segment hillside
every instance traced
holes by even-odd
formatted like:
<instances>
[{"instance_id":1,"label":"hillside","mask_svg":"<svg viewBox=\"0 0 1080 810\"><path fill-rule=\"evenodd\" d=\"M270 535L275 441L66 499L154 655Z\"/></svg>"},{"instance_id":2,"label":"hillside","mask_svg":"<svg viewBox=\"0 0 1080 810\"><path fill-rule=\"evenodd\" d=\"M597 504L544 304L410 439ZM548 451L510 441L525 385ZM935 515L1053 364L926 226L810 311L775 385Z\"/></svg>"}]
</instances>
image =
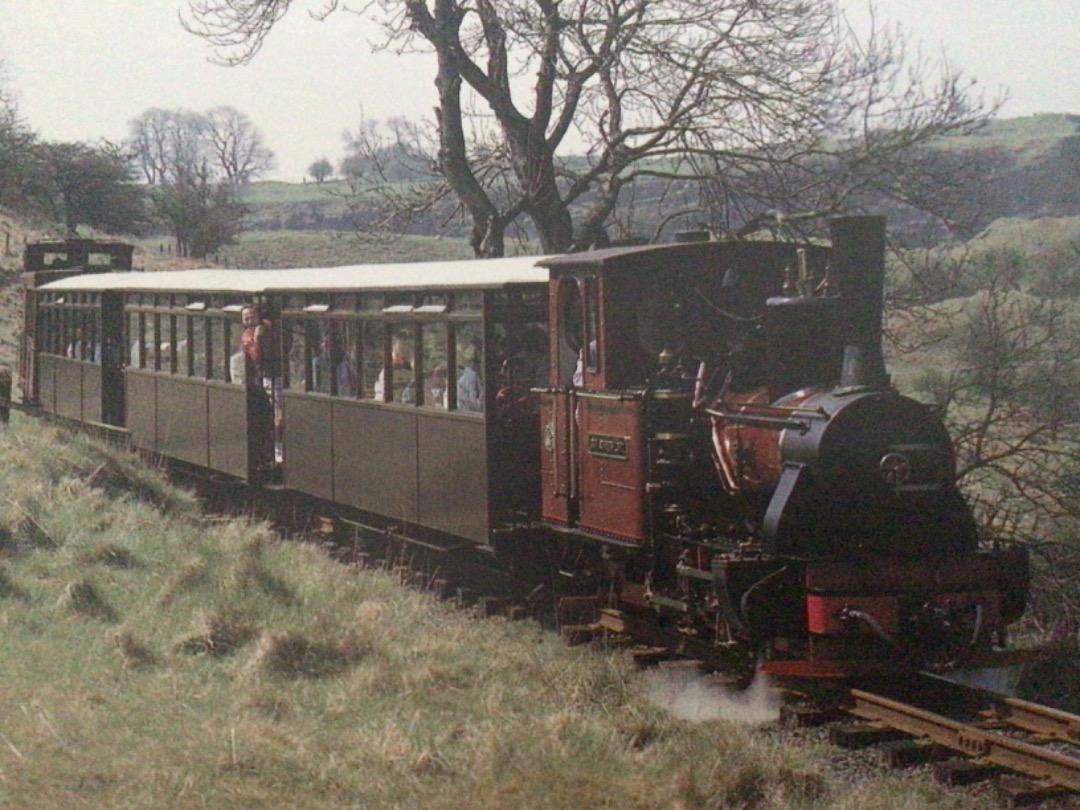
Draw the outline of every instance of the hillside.
<instances>
[{"instance_id":1,"label":"hillside","mask_svg":"<svg viewBox=\"0 0 1080 810\"><path fill-rule=\"evenodd\" d=\"M934 785L928 769L893 774L866 760L813 740L803 744L768 724L768 701L732 701L686 671L635 672L621 654L563 647L556 636L530 621L478 620L428 595L401 587L391 570L361 570L334 562L314 544L284 541L260 523L200 516L191 497L122 455L21 417L0 433L5 498L0 511L0 678L5 710L0 724L0 805L7 810L54 810L163 807L412 810L579 810L583 808L817 808L887 810L927 807L972 810L996 806L991 799Z\"/></svg>"},{"instance_id":2,"label":"hillside","mask_svg":"<svg viewBox=\"0 0 1080 810\"><path fill-rule=\"evenodd\" d=\"M987 149L1002 150L1012 154L1018 165L1031 165L1053 160L1061 154L1063 147L1067 150L1080 135L1080 115L1058 114L1036 114L1022 117L992 120L988 126L971 135L951 137L942 141L938 147L944 150L966 150Z\"/></svg>"},{"instance_id":3,"label":"hillside","mask_svg":"<svg viewBox=\"0 0 1080 810\"><path fill-rule=\"evenodd\" d=\"M976 134L943 138L934 146L946 160L969 163L968 171L988 183L978 199L967 199L953 192L969 237L1002 216L1028 218L1079 215L1080 211L1080 115L1046 114L993 121ZM377 217L362 200L349 202L349 184L340 180L322 184L269 182L254 183L246 190L245 201L252 209L250 229L260 231L293 230L352 230L372 227ZM639 233L652 233L659 222L645 201L671 197L672 192L646 177L634 184L634 219ZM469 232L467 222L444 209L412 224L410 233L465 238ZM864 200L865 207L889 215L896 233L905 228L917 229L920 223L888 200ZM679 192L692 205L697 192L689 187Z\"/></svg>"}]
</instances>

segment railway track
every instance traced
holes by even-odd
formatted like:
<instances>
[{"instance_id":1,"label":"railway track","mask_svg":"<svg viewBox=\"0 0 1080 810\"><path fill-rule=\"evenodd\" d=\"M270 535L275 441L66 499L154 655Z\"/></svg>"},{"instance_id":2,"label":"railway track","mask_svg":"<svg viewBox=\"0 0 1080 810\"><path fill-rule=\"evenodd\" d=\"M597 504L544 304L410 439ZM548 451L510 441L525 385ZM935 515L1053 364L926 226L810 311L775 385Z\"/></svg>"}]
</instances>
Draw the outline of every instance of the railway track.
<instances>
[{"instance_id":1,"label":"railway track","mask_svg":"<svg viewBox=\"0 0 1080 810\"><path fill-rule=\"evenodd\" d=\"M883 689L884 694L852 688L843 709L855 723L839 723L830 728L830 741L849 748L884 742L883 756L890 765L898 766L933 761L937 778L951 784L964 784L1006 772L1026 777L1002 786L1014 806L1037 803L1055 797L1072 796L1069 806L1080 807L1080 716L1030 702L942 682L925 681L905 690Z\"/></svg>"}]
</instances>

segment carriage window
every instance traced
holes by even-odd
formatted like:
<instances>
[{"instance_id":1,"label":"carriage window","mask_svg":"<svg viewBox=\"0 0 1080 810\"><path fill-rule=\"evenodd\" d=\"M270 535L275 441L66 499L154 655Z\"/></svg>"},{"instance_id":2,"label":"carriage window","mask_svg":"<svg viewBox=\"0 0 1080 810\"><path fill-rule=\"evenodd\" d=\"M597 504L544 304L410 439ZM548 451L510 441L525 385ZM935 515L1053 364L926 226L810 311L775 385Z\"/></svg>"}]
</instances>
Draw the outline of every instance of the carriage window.
<instances>
[{"instance_id":1,"label":"carriage window","mask_svg":"<svg viewBox=\"0 0 1080 810\"><path fill-rule=\"evenodd\" d=\"M192 356L192 376L201 378L206 376L206 353L207 343L206 336L208 321L202 317L193 319L191 348Z\"/></svg>"},{"instance_id":2,"label":"carriage window","mask_svg":"<svg viewBox=\"0 0 1080 810\"><path fill-rule=\"evenodd\" d=\"M446 311L448 303L448 296L445 294L425 294L420 296L420 302L414 311L421 313L442 313Z\"/></svg>"},{"instance_id":3,"label":"carriage window","mask_svg":"<svg viewBox=\"0 0 1080 810\"><path fill-rule=\"evenodd\" d=\"M102 350L101 307L99 301L93 300L93 308L88 315L88 329L83 349L86 359L96 363L102 363Z\"/></svg>"},{"instance_id":4,"label":"carriage window","mask_svg":"<svg viewBox=\"0 0 1080 810\"><path fill-rule=\"evenodd\" d=\"M178 365L178 373L187 376L194 376L194 354L192 349L194 342L193 338L196 320L188 316L180 316L178 326L178 345L177 349Z\"/></svg>"},{"instance_id":5,"label":"carriage window","mask_svg":"<svg viewBox=\"0 0 1080 810\"><path fill-rule=\"evenodd\" d=\"M483 330L482 323L470 321L457 324L455 330L455 346L456 374L452 393L454 406L458 411L469 412L482 412L484 408L484 393Z\"/></svg>"},{"instance_id":6,"label":"carriage window","mask_svg":"<svg viewBox=\"0 0 1080 810\"><path fill-rule=\"evenodd\" d=\"M303 392L307 390L307 371L311 358L309 330L317 325L312 322L306 321L294 321L287 326L291 339L287 357L287 378L286 385L290 391Z\"/></svg>"},{"instance_id":7,"label":"carriage window","mask_svg":"<svg viewBox=\"0 0 1080 810\"><path fill-rule=\"evenodd\" d=\"M353 322L324 322L313 324L310 333L312 337L313 355L312 364L312 390L318 393L348 398L356 398L356 344L357 324Z\"/></svg>"},{"instance_id":8,"label":"carriage window","mask_svg":"<svg viewBox=\"0 0 1080 810\"><path fill-rule=\"evenodd\" d=\"M409 293L396 293L386 295L382 312L388 313L408 313L413 311L415 303L413 294Z\"/></svg>"},{"instance_id":9,"label":"carriage window","mask_svg":"<svg viewBox=\"0 0 1080 810\"><path fill-rule=\"evenodd\" d=\"M137 368L147 368L152 362L152 339L148 333L149 321L145 313L137 313L132 316L131 327L131 345L130 366Z\"/></svg>"},{"instance_id":10,"label":"carriage window","mask_svg":"<svg viewBox=\"0 0 1080 810\"><path fill-rule=\"evenodd\" d=\"M207 376L211 379L224 381L230 379L228 370L231 345L228 339L228 325L224 319L214 317L211 321L211 336L209 348L211 362L210 372Z\"/></svg>"},{"instance_id":11,"label":"carriage window","mask_svg":"<svg viewBox=\"0 0 1080 810\"><path fill-rule=\"evenodd\" d=\"M333 369L336 362L336 356L340 356L340 350L334 343L331 324L325 323L312 322L309 326L308 331L314 348L311 361L311 391L328 395L332 393L333 381Z\"/></svg>"},{"instance_id":12,"label":"carriage window","mask_svg":"<svg viewBox=\"0 0 1080 810\"><path fill-rule=\"evenodd\" d=\"M45 353L55 353L54 343L56 330L55 325L55 310L42 307L40 310L41 315L37 323L37 327L35 335L36 339L36 345L39 346L41 351Z\"/></svg>"},{"instance_id":13,"label":"carriage window","mask_svg":"<svg viewBox=\"0 0 1080 810\"><path fill-rule=\"evenodd\" d=\"M449 400L448 387L449 382L447 336L448 328L446 323L424 324L421 331L423 352L421 369L424 376L424 382L420 403L423 407L443 410L447 409Z\"/></svg>"},{"instance_id":14,"label":"carriage window","mask_svg":"<svg viewBox=\"0 0 1080 810\"><path fill-rule=\"evenodd\" d=\"M85 312L80 310L76 310L69 313L68 326L66 333L65 356L74 359L83 359L82 353L83 335L85 316Z\"/></svg>"},{"instance_id":15,"label":"carriage window","mask_svg":"<svg viewBox=\"0 0 1080 810\"><path fill-rule=\"evenodd\" d=\"M165 346L162 334L161 316L157 314L152 315L151 354L152 355L148 360L148 364L155 370L162 370L167 368L168 361L164 358L164 354L172 348Z\"/></svg>"},{"instance_id":16,"label":"carriage window","mask_svg":"<svg viewBox=\"0 0 1080 810\"><path fill-rule=\"evenodd\" d=\"M72 360L79 360L89 363L99 363L102 358L102 347L98 341L95 318L96 310L82 309L71 313L71 317L69 321L68 340L63 353Z\"/></svg>"},{"instance_id":17,"label":"carriage window","mask_svg":"<svg viewBox=\"0 0 1080 810\"><path fill-rule=\"evenodd\" d=\"M64 309L58 309L54 311L54 321L55 331L50 337L50 343L54 354L62 355L66 346L67 341L68 315Z\"/></svg>"},{"instance_id":18,"label":"carriage window","mask_svg":"<svg viewBox=\"0 0 1080 810\"><path fill-rule=\"evenodd\" d=\"M507 323L496 323L494 338L495 353L493 371L497 375L493 385L497 388L508 387L527 390L536 387L546 387L548 380L548 335L545 321L539 320L522 321L515 320ZM567 384L576 364L577 354L567 352L569 367L563 384Z\"/></svg>"},{"instance_id":19,"label":"carriage window","mask_svg":"<svg viewBox=\"0 0 1080 810\"><path fill-rule=\"evenodd\" d=\"M325 322L313 324L312 333L319 341L312 344L318 348L312 361L312 390L319 393L354 399L356 395L355 357L355 323Z\"/></svg>"},{"instance_id":20,"label":"carriage window","mask_svg":"<svg viewBox=\"0 0 1080 810\"><path fill-rule=\"evenodd\" d=\"M483 300L482 293L474 292L476 293L456 293L454 296L453 310L456 312L478 312L482 311L483 305Z\"/></svg>"},{"instance_id":21,"label":"carriage window","mask_svg":"<svg viewBox=\"0 0 1080 810\"><path fill-rule=\"evenodd\" d=\"M163 317L163 327L164 333L163 338L164 344L167 348L163 361L162 370L170 374L176 374L178 369L177 360L177 349L178 345L177 322L176 316L172 315L168 315Z\"/></svg>"},{"instance_id":22,"label":"carriage window","mask_svg":"<svg viewBox=\"0 0 1080 810\"><path fill-rule=\"evenodd\" d=\"M336 396L348 398L355 398L359 395L360 367L360 323L356 321L347 321L334 324L340 341L341 352L336 379Z\"/></svg>"},{"instance_id":23,"label":"carriage window","mask_svg":"<svg viewBox=\"0 0 1080 810\"><path fill-rule=\"evenodd\" d=\"M414 329L412 324L394 326L392 333L390 366L391 385L387 400L407 404L415 404L417 399L415 382Z\"/></svg>"},{"instance_id":24,"label":"carriage window","mask_svg":"<svg viewBox=\"0 0 1080 810\"><path fill-rule=\"evenodd\" d=\"M383 377L386 347L386 324L381 321L367 320L362 322L361 377L361 384L362 398L382 400Z\"/></svg>"}]
</instances>

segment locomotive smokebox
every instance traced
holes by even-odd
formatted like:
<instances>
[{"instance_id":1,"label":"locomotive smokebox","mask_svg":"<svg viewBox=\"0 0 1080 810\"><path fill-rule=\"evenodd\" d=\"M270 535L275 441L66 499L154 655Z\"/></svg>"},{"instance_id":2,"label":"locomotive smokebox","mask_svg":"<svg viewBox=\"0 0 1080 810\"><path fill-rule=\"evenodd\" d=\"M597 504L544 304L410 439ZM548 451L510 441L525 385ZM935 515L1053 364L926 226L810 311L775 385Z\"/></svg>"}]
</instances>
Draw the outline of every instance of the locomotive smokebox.
<instances>
[{"instance_id":1,"label":"locomotive smokebox","mask_svg":"<svg viewBox=\"0 0 1080 810\"><path fill-rule=\"evenodd\" d=\"M885 369L881 340L884 288L885 216L860 216L833 219L830 225L834 253L830 275L831 283L841 299L843 312L839 325L839 337L844 350L840 387L887 386L889 379Z\"/></svg>"}]
</instances>

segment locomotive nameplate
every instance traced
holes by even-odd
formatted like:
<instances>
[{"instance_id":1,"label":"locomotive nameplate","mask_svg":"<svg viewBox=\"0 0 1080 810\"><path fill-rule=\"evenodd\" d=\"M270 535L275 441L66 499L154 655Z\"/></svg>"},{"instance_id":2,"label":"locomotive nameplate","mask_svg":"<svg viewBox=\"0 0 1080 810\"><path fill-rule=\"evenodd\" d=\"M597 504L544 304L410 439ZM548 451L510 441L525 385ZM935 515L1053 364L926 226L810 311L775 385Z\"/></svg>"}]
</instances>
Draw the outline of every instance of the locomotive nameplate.
<instances>
[{"instance_id":1,"label":"locomotive nameplate","mask_svg":"<svg viewBox=\"0 0 1080 810\"><path fill-rule=\"evenodd\" d=\"M589 454L599 457L624 461L628 460L627 447L627 440L622 437L616 437L597 434L589 434Z\"/></svg>"}]
</instances>

